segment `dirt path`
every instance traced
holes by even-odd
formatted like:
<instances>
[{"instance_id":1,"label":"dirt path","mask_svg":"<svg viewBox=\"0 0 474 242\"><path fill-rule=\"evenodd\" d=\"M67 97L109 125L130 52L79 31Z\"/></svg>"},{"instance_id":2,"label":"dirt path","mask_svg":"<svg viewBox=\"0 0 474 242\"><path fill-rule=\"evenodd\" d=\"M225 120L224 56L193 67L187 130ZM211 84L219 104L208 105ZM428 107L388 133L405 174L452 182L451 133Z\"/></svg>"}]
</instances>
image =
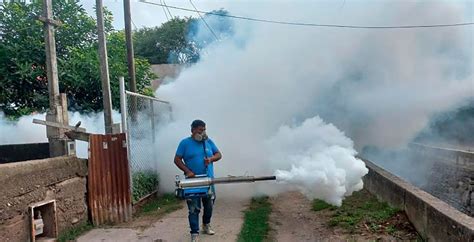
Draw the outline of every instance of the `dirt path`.
<instances>
[{"instance_id":1,"label":"dirt path","mask_svg":"<svg viewBox=\"0 0 474 242\"><path fill-rule=\"evenodd\" d=\"M272 204L272 212L270 216L270 224L273 231L270 235L270 241L318 241L326 238L337 241L341 240L345 241L344 238L331 231L325 223L327 220L323 217L311 211L311 202L299 192L287 192L271 198L270 201Z\"/></svg>"},{"instance_id":2,"label":"dirt path","mask_svg":"<svg viewBox=\"0 0 474 242\"><path fill-rule=\"evenodd\" d=\"M364 231L357 232L352 234L342 229L334 228L328 226L328 222L331 216L330 211L321 211L317 212L311 211L312 202L299 192L287 192L271 198L270 201L272 204L272 213L270 216L270 224L272 229L269 240L272 241L371 241L375 240L390 241L398 241L397 238L383 234L374 234Z\"/></svg>"},{"instance_id":3,"label":"dirt path","mask_svg":"<svg viewBox=\"0 0 474 242\"><path fill-rule=\"evenodd\" d=\"M149 221L149 226L143 229L137 228L136 225L141 223L135 221L129 224L131 228L126 228L128 225L120 225L120 228L95 229L78 238L77 242L89 242L144 241L148 242L167 241L173 242L186 241L190 241L189 229L187 216L188 216L187 206L184 204L183 208L166 215L160 219L153 221ZM200 235L200 241L235 241L240 231L243 221L243 215L242 211L245 210L248 200L240 200L233 198L219 198L216 202L212 222L213 228L216 232L216 235Z\"/></svg>"}]
</instances>

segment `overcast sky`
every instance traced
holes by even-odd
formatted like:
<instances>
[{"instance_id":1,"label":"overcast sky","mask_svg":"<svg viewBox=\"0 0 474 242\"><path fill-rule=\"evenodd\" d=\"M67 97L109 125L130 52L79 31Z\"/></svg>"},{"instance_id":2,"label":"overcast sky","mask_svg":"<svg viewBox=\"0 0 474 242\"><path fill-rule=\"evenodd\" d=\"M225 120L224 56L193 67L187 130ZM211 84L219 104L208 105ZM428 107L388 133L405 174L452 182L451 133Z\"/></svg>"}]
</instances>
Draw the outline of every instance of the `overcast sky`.
<instances>
[{"instance_id":1,"label":"overcast sky","mask_svg":"<svg viewBox=\"0 0 474 242\"><path fill-rule=\"evenodd\" d=\"M328 24L378 25L382 25L387 24L382 17L378 22L363 22L365 18L360 18L362 22L357 19L346 19L344 14L349 14L355 12L359 14L369 15L374 14L373 9L381 8L384 4L388 7L392 4L397 4L416 5L416 7L425 6L436 3L444 3L457 6L466 10L462 20L465 22L473 22L474 1L466 0L435 0L423 1L401 0L342 0L320 1L299 1L268 0L264 1L260 0L222 0L218 1L200 0L194 0L193 2L199 10L206 11L211 11L223 8L231 12L231 14L250 17L287 21L303 21L310 18L313 22L315 16L308 18L304 16L295 19L294 4L300 5L303 4L307 5L308 9L314 9L321 23ZM163 7L152 5L135 0L131 0L133 23L139 28L145 26L149 27L154 26L158 26L167 20ZM114 14L114 25L116 29L123 29L124 24L123 13L123 2L120 0L103 0L104 5ZM439 16L439 23L423 23L417 22L416 15L406 17L406 22L399 24L437 24L444 23L443 12L433 13ZM188 0L166 0L167 5L192 9L192 6ZM85 8L91 15L96 16L93 7L95 4L95 0L80 0ZM169 9L172 15L181 17L190 16L198 16L194 13L173 9ZM150 2L160 3L160 0L144 0ZM284 16L294 16L290 19ZM273 6L270 11L268 6Z\"/></svg>"}]
</instances>

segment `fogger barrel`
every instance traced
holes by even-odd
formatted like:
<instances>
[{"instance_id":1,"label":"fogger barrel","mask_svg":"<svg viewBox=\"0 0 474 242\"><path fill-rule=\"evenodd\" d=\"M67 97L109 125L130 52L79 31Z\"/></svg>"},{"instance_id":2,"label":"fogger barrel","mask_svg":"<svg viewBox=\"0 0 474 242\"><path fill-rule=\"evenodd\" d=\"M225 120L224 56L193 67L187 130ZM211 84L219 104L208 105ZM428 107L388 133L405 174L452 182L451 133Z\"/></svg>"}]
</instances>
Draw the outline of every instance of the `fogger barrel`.
<instances>
[{"instance_id":1,"label":"fogger barrel","mask_svg":"<svg viewBox=\"0 0 474 242\"><path fill-rule=\"evenodd\" d=\"M207 177L187 178L189 179L179 180L177 182L177 186L181 188L194 187L207 186L215 184L236 183L242 183L259 181L272 180L276 180L276 176L265 176L261 177L247 176L231 176L229 177L211 178Z\"/></svg>"},{"instance_id":2,"label":"fogger barrel","mask_svg":"<svg viewBox=\"0 0 474 242\"><path fill-rule=\"evenodd\" d=\"M248 176L233 176L216 178L212 178L205 176L197 177L193 178L179 179L179 176L177 176L176 183L176 196L183 199L208 196L212 193L211 186L215 184L240 183L247 183L259 181L272 180L276 180L276 176L264 176L260 177Z\"/></svg>"}]
</instances>

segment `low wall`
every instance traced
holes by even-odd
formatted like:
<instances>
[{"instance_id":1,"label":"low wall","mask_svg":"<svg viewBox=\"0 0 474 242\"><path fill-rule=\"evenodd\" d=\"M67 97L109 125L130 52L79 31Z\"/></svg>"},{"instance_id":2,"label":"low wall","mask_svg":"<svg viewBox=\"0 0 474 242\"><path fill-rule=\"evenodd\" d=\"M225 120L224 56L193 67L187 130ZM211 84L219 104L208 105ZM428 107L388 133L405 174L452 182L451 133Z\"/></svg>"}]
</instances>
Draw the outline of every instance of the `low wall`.
<instances>
[{"instance_id":1,"label":"low wall","mask_svg":"<svg viewBox=\"0 0 474 242\"><path fill-rule=\"evenodd\" d=\"M422 237L431 241L474 241L474 218L467 215L459 211L437 198L427 193L379 167L368 160L364 160L370 172L364 178L364 187L381 200L386 202L405 211L409 219Z\"/></svg>"},{"instance_id":2,"label":"low wall","mask_svg":"<svg viewBox=\"0 0 474 242\"><path fill-rule=\"evenodd\" d=\"M419 143L410 143L409 146L410 149L415 150L422 153L427 154L438 159L444 159L445 161L452 162L456 164L468 166L474 166L474 152L457 149L437 147L423 144Z\"/></svg>"},{"instance_id":3,"label":"low wall","mask_svg":"<svg viewBox=\"0 0 474 242\"><path fill-rule=\"evenodd\" d=\"M71 156L65 156L47 159L4 164L0 164L0 208L0 238L4 241L29 241L29 233L28 206L34 203L46 200L55 199L57 204L57 214L58 228L59 232L63 231L77 224L86 222L88 218L88 213L86 196L87 160L81 159Z\"/></svg>"},{"instance_id":4,"label":"low wall","mask_svg":"<svg viewBox=\"0 0 474 242\"><path fill-rule=\"evenodd\" d=\"M49 143L29 143L27 144L18 144L0 145L0 163L8 163L12 162L32 160L49 158Z\"/></svg>"}]
</instances>

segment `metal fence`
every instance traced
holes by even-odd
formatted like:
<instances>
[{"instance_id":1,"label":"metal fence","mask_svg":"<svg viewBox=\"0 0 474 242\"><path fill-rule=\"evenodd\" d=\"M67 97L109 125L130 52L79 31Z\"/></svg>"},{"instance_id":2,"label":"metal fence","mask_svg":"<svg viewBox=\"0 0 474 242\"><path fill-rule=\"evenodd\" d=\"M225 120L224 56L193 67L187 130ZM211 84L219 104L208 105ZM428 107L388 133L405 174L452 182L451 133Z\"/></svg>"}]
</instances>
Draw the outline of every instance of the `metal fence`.
<instances>
[{"instance_id":1,"label":"metal fence","mask_svg":"<svg viewBox=\"0 0 474 242\"><path fill-rule=\"evenodd\" d=\"M132 186L132 198L135 203L142 198L156 191L158 184L158 176L156 164L157 150L155 144L157 131L160 123L165 122L171 119L171 107L170 103L159 99L131 92L125 90L123 80L121 78L121 101L122 125L125 129L124 131L127 135L127 140Z\"/></svg>"}]
</instances>

